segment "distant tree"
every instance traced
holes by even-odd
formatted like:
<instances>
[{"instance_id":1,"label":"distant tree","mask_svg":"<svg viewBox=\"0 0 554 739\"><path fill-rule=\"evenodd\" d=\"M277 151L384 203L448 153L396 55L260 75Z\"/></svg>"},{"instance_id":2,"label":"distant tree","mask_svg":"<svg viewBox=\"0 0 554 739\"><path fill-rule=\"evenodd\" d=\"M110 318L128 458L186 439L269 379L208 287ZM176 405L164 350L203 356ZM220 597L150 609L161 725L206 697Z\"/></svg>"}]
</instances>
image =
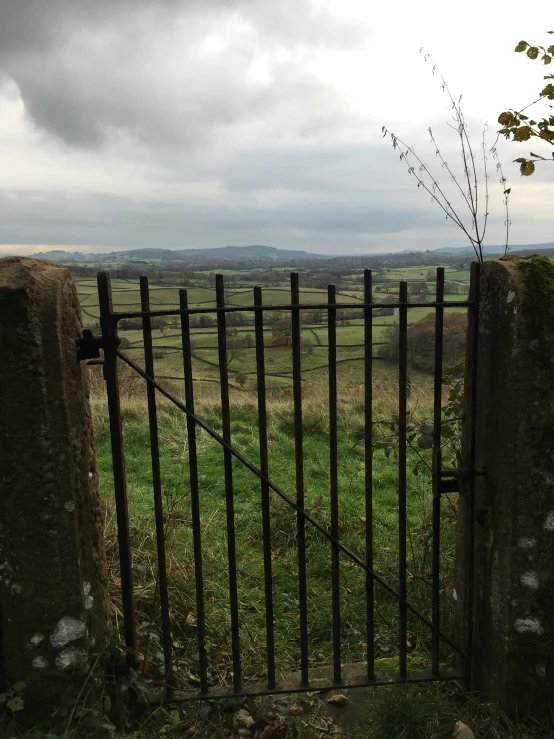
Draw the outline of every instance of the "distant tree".
<instances>
[{"instance_id":1,"label":"distant tree","mask_svg":"<svg viewBox=\"0 0 554 739\"><path fill-rule=\"evenodd\" d=\"M157 317L153 317L151 320L151 328L160 330L163 333L167 325L167 321L165 317L161 316Z\"/></svg>"},{"instance_id":2,"label":"distant tree","mask_svg":"<svg viewBox=\"0 0 554 739\"><path fill-rule=\"evenodd\" d=\"M408 327L407 338L407 359L412 368L425 372L432 372L434 368L435 354L435 314L430 312L427 316ZM446 314L444 316L443 337L443 367L445 371L449 371L464 357L467 325L467 318L463 313ZM397 323L385 330L388 342L382 349L381 356L388 361L397 364L399 356L399 328Z\"/></svg>"},{"instance_id":3,"label":"distant tree","mask_svg":"<svg viewBox=\"0 0 554 739\"><path fill-rule=\"evenodd\" d=\"M236 359L244 355L244 340L239 336L238 329L233 327L226 329L226 346L227 364L228 366Z\"/></svg>"},{"instance_id":4,"label":"distant tree","mask_svg":"<svg viewBox=\"0 0 554 739\"><path fill-rule=\"evenodd\" d=\"M387 296L383 301L383 305L388 307L379 308L374 310L373 313L376 316L387 316L394 315L395 308L394 304L398 302L396 298L392 296Z\"/></svg>"},{"instance_id":5,"label":"distant tree","mask_svg":"<svg viewBox=\"0 0 554 739\"><path fill-rule=\"evenodd\" d=\"M554 115L549 114L544 116L537 122L522 112L542 100L554 100L554 83L549 81L540 92L538 99L519 110L511 109L500 114L498 121L502 127L498 132L507 139L519 143L527 142L533 137L540 139L540 143L554 147ZM554 43L548 47L530 45L525 41L520 41L515 48L515 52L519 53L526 52L526 56L532 60L540 59L544 65L550 65L554 56ZM551 158L530 152L531 160L524 157L513 160L520 164L520 171L523 176L531 176L535 170L535 161L548 161L554 164L554 150ZM544 80L554 80L554 74L544 76ZM554 31L548 31L547 34L554 34ZM552 109L553 105L546 105Z\"/></svg>"},{"instance_id":6,"label":"distant tree","mask_svg":"<svg viewBox=\"0 0 554 739\"><path fill-rule=\"evenodd\" d=\"M272 331L272 342L274 346L282 345L287 346L292 343L292 319L289 317L282 317L273 324Z\"/></svg>"},{"instance_id":7,"label":"distant tree","mask_svg":"<svg viewBox=\"0 0 554 739\"><path fill-rule=\"evenodd\" d=\"M278 311L269 310L264 312L264 322L268 325L273 325L282 318L282 314Z\"/></svg>"},{"instance_id":8,"label":"distant tree","mask_svg":"<svg viewBox=\"0 0 554 739\"><path fill-rule=\"evenodd\" d=\"M240 372L235 375L235 380L240 387L243 388L247 381L247 376L244 372Z\"/></svg>"},{"instance_id":9,"label":"distant tree","mask_svg":"<svg viewBox=\"0 0 554 739\"><path fill-rule=\"evenodd\" d=\"M303 353L310 356L313 355L314 350L314 346L313 342L310 338L306 337L302 338L301 347Z\"/></svg>"},{"instance_id":10,"label":"distant tree","mask_svg":"<svg viewBox=\"0 0 554 739\"><path fill-rule=\"evenodd\" d=\"M316 324L324 323L325 319L325 312L321 309L315 309L308 312L308 322Z\"/></svg>"},{"instance_id":11,"label":"distant tree","mask_svg":"<svg viewBox=\"0 0 554 739\"><path fill-rule=\"evenodd\" d=\"M317 289L326 290L329 285L336 285L338 289L341 284L341 278L335 274L327 272L321 272L309 277L305 282L307 286Z\"/></svg>"},{"instance_id":12,"label":"distant tree","mask_svg":"<svg viewBox=\"0 0 554 739\"><path fill-rule=\"evenodd\" d=\"M427 296L429 293L429 289L425 281L420 281L422 282L416 281L418 282L413 282L409 283L408 291L410 295L417 296L422 296L420 295Z\"/></svg>"},{"instance_id":13,"label":"distant tree","mask_svg":"<svg viewBox=\"0 0 554 739\"><path fill-rule=\"evenodd\" d=\"M205 314L201 314L198 319L198 323L199 327L203 328L207 328L215 326L216 322L215 318L210 315Z\"/></svg>"}]
</instances>

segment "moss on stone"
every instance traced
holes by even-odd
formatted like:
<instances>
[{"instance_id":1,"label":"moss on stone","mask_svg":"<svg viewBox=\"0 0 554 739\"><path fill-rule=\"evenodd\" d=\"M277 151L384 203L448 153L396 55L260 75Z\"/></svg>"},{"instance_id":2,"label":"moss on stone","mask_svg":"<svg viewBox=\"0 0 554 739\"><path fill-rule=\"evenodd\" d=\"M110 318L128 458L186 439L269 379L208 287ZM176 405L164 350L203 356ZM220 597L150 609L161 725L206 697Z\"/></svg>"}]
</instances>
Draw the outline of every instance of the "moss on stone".
<instances>
[{"instance_id":1,"label":"moss on stone","mask_svg":"<svg viewBox=\"0 0 554 739\"><path fill-rule=\"evenodd\" d=\"M514 267L521 275L524 285L524 314L528 322L529 329L532 336L542 342L552 335L554 331L554 262L544 255L535 254L518 262Z\"/></svg>"}]
</instances>

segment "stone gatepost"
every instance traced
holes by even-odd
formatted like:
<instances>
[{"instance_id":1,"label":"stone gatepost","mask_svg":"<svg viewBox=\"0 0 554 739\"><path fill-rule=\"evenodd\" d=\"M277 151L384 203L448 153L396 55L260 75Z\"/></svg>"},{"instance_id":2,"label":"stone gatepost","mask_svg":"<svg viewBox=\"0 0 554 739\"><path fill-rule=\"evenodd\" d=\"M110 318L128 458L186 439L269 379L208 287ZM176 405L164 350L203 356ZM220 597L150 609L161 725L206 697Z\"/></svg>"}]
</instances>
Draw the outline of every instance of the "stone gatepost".
<instances>
[{"instance_id":1,"label":"stone gatepost","mask_svg":"<svg viewBox=\"0 0 554 739\"><path fill-rule=\"evenodd\" d=\"M86 372L77 359L77 339L82 335L81 316L75 285L69 272L45 260L11 257L0 260L0 672L9 681L24 681L25 722L37 722L49 717L52 705L59 705L59 695L70 686L79 683L106 647L108 632L107 574L103 538L103 518L100 505Z\"/></svg>"},{"instance_id":2,"label":"stone gatepost","mask_svg":"<svg viewBox=\"0 0 554 739\"><path fill-rule=\"evenodd\" d=\"M474 531L473 638L471 688L497 699L505 710L512 715L530 713L541 718L549 715L549 705L554 706L554 264L546 257L535 255L525 258L513 256L482 264L481 273L477 360L476 469L484 468L485 475L475 477ZM467 630L469 605L466 573L468 558L469 513L467 500L461 495L455 583L459 620Z\"/></svg>"}]
</instances>

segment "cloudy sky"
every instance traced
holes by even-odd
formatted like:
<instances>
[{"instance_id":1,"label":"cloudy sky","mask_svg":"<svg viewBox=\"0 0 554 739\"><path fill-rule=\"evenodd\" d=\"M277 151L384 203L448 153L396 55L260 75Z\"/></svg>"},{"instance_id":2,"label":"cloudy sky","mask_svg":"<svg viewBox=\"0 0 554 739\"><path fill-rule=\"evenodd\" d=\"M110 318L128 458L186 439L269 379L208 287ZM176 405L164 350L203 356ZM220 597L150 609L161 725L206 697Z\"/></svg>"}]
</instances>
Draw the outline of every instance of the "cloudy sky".
<instances>
[{"instance_id":1,"label":"cloudy sky","mask_svg":"<svg viewBox=\"0 0 554 739\"><path fill-rule=\"evenodd\" d=\"M553 43L545 19L551 0L537 0L533 16L510 12L507 3L496 0L370 2L363 0L0 0L0 253L31 253L47 246L95 251L146 247L189 248L260 244L325 253L353 253L466 245L463 236L416 186L381 132L383 124L413 145L421 158L435 168L439 182L447 181L429 144L428 127L432 126L450 167L460 162L446 95L419 50L430 51L456 98L460 93L470 133L478 151L483 123L490 122L489 146L494 144L497 114L510 107L523 107L536 98L547 68L512 52L516 42ZM498 147L511 191L512 243L554 242L554 166L545 165L534 178L522 179L512 159L529 154L529 147L500 141ZM501 191L491 159L489 244L502 243L504 229Z\"/></svg>"}]
</instances>

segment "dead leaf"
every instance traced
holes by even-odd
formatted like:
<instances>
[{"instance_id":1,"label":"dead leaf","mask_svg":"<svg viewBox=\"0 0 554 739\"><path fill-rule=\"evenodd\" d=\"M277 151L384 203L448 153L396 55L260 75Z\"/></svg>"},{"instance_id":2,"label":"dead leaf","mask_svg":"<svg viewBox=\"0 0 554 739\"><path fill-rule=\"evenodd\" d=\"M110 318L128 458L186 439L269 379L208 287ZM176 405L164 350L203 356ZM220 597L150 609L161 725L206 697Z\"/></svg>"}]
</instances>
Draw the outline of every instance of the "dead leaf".
<instances>
[{"instance_id":1,"label":"dead leaf","mask_svg":"<svg viewBox=\"0 0 554 739\"><path fill-rule=\"evenodd\" d=\"M232 721L233 727L238 730L245 729L249 732L251 728L255 722L249 712L243 709L239 709L234 713Z\"/></svg>"},{"instance_id":2,"label":"dead leaf","mask_svg":"<svg viewBox=\"0 0 554 739\"><path fill-rule=\"evenodd\" d=\"M289 710L289 711L291 715L295 715L295 716L299 715L303 713L303 708L296 704L292 704Z\"/></svg>"},{"instance_id":3,"label":"dead leaf","mask_svg":"<svg viewBox=\"0 0 554 739\"><path fill-rule=\"evenodd\" d=\"M475 736L472 730L465 724L461 721L456 721L455 727L453 735L453 739L475 739Z\"/></svg>"},{"instance_id":4,"label":"dead leaf","mask_svg":"<svg viewBox=\"0 0 554 739\"><path fill-rule=\"evenodd\" d=\"M313 727L319 731L321 731L325 733L329 733L330 731L330 726L324 719L320 718L316 718L312 723Z\"/></svg>"},{"instance_id":5,"label":"dead leaf","mask_svg":"<svg viewBox=\"0 0 554 739\"><path fill-rule=\"evenodd\" d=\"M262 732L256 735L258 739L279 739L283 736L282 731L284 726L275 726L269 725L264 728Z\"/></svg>"},{"instance_id":6,"label":"dead leaf","mask_svg":"<svg viewBox=\"0 0 554 739\"><path fill-rule=\"evenodd\" d=\"M341 706L349 702L349 698L342 694L337 694L327 699L329 704Z\"/></svg>"}]
</instances>

